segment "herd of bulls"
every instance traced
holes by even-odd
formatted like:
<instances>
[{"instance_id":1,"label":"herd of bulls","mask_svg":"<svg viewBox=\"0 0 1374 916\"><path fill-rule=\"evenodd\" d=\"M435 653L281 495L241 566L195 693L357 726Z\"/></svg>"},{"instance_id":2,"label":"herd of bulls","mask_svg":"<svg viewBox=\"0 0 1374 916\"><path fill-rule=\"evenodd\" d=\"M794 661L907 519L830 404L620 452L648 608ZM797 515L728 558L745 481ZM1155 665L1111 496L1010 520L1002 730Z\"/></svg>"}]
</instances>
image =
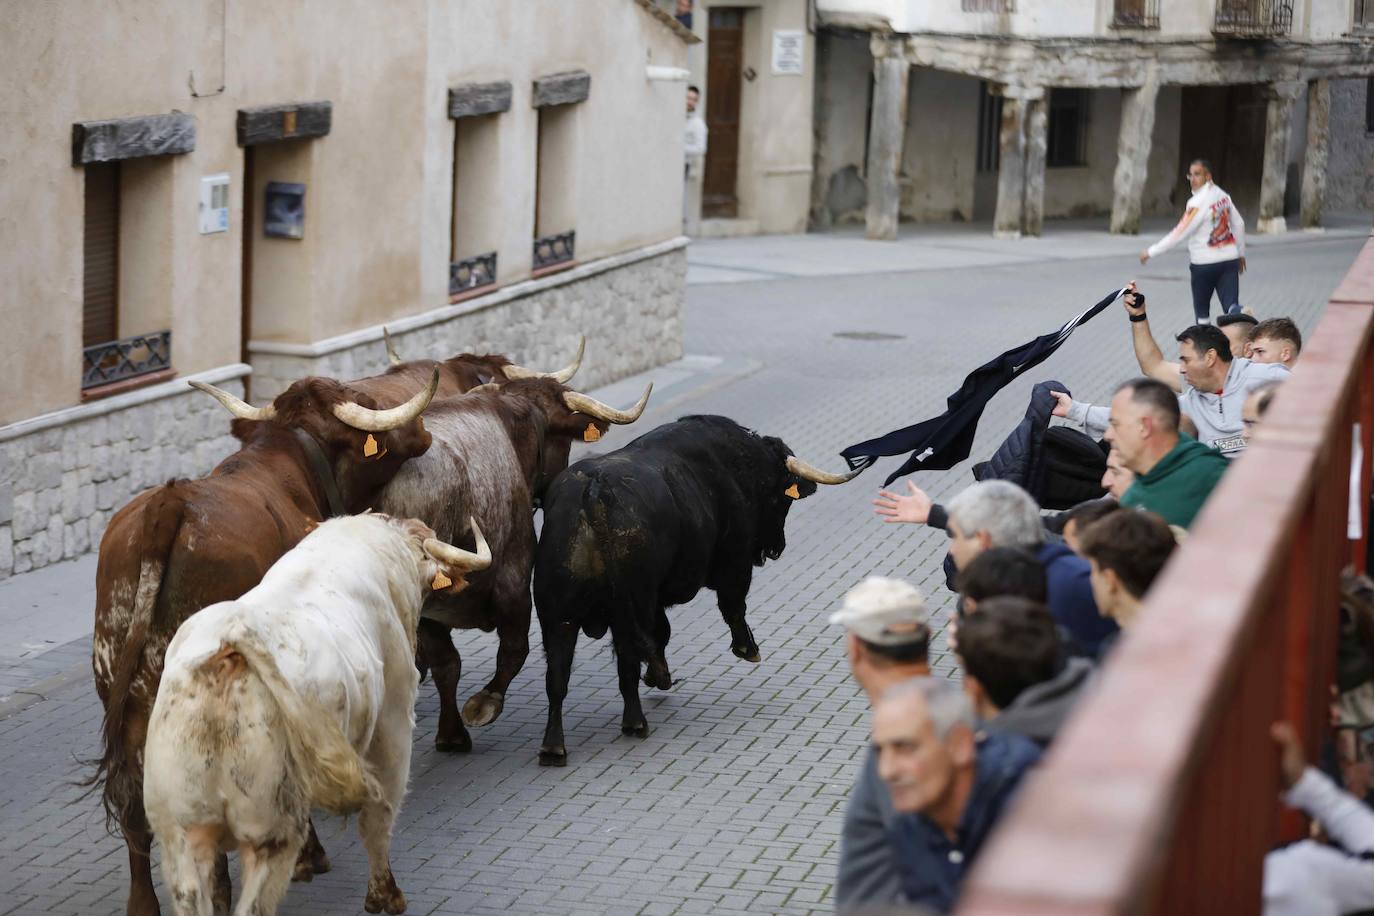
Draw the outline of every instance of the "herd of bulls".
<instances>
[{"instance_id":1,"label":"herd of bulls","mask_svg":"<svg viewBox=\"0 0 1374 916\"><path fill-rule=\"evenodd\" d=\"M123 831L131 867L128 913L158 913L149 857L154 832L162 843L164 876L177 913L228 913L230 893L226 851L240 852L244 880L236 913L272 912L291 878L306 880L330 866L308 817L311 807L357 813L371 868L365 907L370 912L402 913L406 903L389 870L388 842L408 773L419 672L431 672L441 703L435 746L447 752L472 748L466 725L483 726L500 716L508 687L526 660L532 603L537 608L547 661L548 722L538 762L566 765L561 713L578 633L613 637L624 704L623 733L647 735L638 686L670 688L668 607L688 601L703 587L715 590L735 656L757 663L760 654L744 615L753 567L781 554L790 503L854 476L824 473L796 458L781 440L757 434L722 416L690 416L656 428L619 450L568 464L573 440L592 442L643 414L651 390L624 412L566 387L584 355L560 372L536 373L495 355L401 362L387 342L391 367L382 375L346 382L312 376L294 383L268 406L258 408L207 384L191 382L230 410L240 448L201 480L174 480L140 494L113 517L100 544L93 660L96 687L105 709L102 756L91 782L101 787L107 817ZM456 694L462 664L449 633L454 627L497 631L496 674L459 709ZM540 507L545 517L537 540L533 516Z\"/></svg>"}]
</instances>

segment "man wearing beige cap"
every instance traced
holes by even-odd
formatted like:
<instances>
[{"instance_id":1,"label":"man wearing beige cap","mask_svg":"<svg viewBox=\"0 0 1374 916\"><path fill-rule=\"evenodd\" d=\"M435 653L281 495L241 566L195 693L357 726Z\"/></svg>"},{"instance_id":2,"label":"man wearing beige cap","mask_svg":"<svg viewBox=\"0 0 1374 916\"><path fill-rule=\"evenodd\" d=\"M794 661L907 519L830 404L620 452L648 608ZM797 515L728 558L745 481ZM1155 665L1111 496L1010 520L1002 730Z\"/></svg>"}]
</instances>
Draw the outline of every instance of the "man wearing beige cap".
<instances>
[{"instance_id":1,"label":"man wearing beige cap","mask_svg":"<svg viewBox=\"0 0 1374 916\"><path fill-rule=\"evenodd\" d=\"M854 678L873 705L892 686L910 679L929 676L928 653L929 632L925 602L919 591L903 580L870 576L844 596L843 607L829 618L831 623L846 626L849 661ZM836 911L841 913L862 907L898 901L901 889L887 830L896 816L889 794L878 774L877 757L870 744L851 793L844 822L835 899Z\"/></svg>"}]
</instances>

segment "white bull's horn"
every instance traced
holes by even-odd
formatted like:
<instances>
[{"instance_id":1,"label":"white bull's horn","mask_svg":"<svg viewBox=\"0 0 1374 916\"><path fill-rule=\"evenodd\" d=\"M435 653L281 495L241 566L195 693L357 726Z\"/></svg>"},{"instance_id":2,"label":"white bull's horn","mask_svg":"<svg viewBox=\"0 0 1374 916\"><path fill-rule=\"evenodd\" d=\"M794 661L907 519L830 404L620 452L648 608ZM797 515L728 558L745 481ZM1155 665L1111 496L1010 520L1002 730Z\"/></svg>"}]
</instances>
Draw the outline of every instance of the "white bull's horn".
<instances>
[{"instance_id":1,"label":"white bull's horn","mask_svg":"<svg viewBox=\"0 0 1374 916\"><path fill-rule=\"evenodd\" d=\"M562 369L548 373L541 372L513 364L502 367L502 371L507 379L538 378L551 378L563 385L569 382L579 369L585 353L585 336L581 336L578 350L572 363Z\"/></svg>"},{"instance_id":2,"label":"white bull's horn","mask_svg":"<svg viewBox=\"0 0 1374 916\"><path fill-rule=\"evenodd\" d=\"M395 349L387 327L383 325L383 333L385 348L390 365L400 365L403 361Z\"/></svg>"},{"instance_id":3,"label":"white bull's horn","mask_svg":"<svg viewBox=\"0 0 1374 916\"><path fill-rule=\"evenodd\" d=\"M476 542L476 551L474 552L455 547L435 538L426 538L423 542L423 548L429 555L459 571L474 571L488 568L492 561L492 554L489 545L474 518L470 518L470 527Z\"/></svg>"},{"instance_id":4,"label":"white bull's horn","mask_svg":"<svg viewBox=\"0 0 1374 916\"><path fill-rule=\"evenodd\" d=\"M189 385L212 396L231 413L236 417L249 420L268 421L274 419L276 414L275 408L271 403L264 407L254 407L235 396L214 386L204 382L190 379Z\"/></svg>"},{"instance_id":5,"label":"white bull's horn","mask_svg":"<svg viewBox=\"0 0 1374 916\"><path fill-rule=\"evenodd\" d=\"M786 460L786 467L789 472L808 481L824 485L836 485L845 483L857 476L863 469L851 471L845 474L836 474L823 471L794 456L789 456Z\"/></svg>"},{"instance_id":6,"label":"white bull's horn","mask_svg":"<svg viewBox=\"0 0 1374 916\"><path fill-rule=\"evenodd\" d=\"M377 410L366 408L352 401L337 404L333 408L333 415L342 422L355 429L370 432L382 432L398 428L411 422L428 406L436 391L439 379L439 370L437 366L426 388L401 405L392 408Z\"/></svg>"},{"instance_id":7,"label":"white bull's horn","mask_svg":"<svg viewBox=\"0 0 1374 916\"><path fill-rule=\"evenodd\" d=\"M648 402L653 385L650 381L639 401L628 411L615 409L579 392L569 391L562 392L564 403L570 410L577 411L607 422L620 425L633 423L641 416Z\"/></svg>"}]
</instances>

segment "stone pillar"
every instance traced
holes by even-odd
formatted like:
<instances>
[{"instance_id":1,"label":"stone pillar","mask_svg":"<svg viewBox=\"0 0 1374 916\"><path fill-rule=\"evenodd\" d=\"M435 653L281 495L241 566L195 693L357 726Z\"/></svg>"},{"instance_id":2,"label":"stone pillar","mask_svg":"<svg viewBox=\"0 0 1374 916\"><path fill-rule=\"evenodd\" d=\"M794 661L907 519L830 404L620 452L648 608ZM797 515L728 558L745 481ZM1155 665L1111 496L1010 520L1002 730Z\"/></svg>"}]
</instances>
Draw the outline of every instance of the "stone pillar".
<instances>
[{"instance_id":1,"label":"stone pillar","mask_svg":"<svg viewBox=\"0 0 1374 916\"><path fill-rule=\"evenodd\" d=\"M1047 144L1047 100L1042 96L1027 102L1025 167L1024 178L1025 185L1022 224L1023 235L1038 237L1042 234L1043 224L1045 179Z\"/></svg>"},{"instance_id":2,"label":"stone pillar","mask_svg":"<svg viewBox=\"0 0 1374 916\"><path fill-rule=\"evenodd\" d=\"M1019 238L1026 229L1027 197L1028 185L1035 185L1035 234L1039 234L1043 210L1044 148L1045 130L1044 89L1003 86L993 90L1003 97L1002 116L999 139L1000 153L997 200L994 218L994 236L998 238ZM1032 163L1028 128L1033 118L1037 122L1039 151ZM1028 167L1035 166L1037 161L1039 166L1034 177L1029 176ZM1035 101L1040 103L1039 114L1033 112Z\"/></svg>"},{"instance_id":3,"label":"stone pillar","mask_svg":"<svg viewBox=\"0 0 1374 916\"><path fill-rule=\"evenodd\" d=\"M1327 165L1329 146L1329 125L1330 103L1329 80L1319 79L1308 83L1308 97L1306 143L1301 196L1301 224L1304 229L1317 228L1321 226L1325 198Z\"/></svg>"},{"instance_id":4,"label":"stone pillar","mask_svg":"<svg viewBox=\"0 0 1374 916\"><path fill-rule=\"evenodd\" d=\"M1286 231L1284 208L1291 115L1294 102L1303 87L1302 83L1282 82L1269 84L1266 88L1267 106L1265 143L1261 184L1259 220L1256 228L1258 233L1281 233Z\"/></svg>"},{"instance_id":5,"label":"stone pillar","mask_svg":"<svg viewBox=\"0 0 1374 916\"><path fill-rule=\"evenodd\" d=\"M1113 202L1109 231L1114 234L1139 234L1142 213L1142 199L1151 149L1158 91L1157 74L1152 68L1141 87L1123 90L1122 116L1118 140L1118 155L1113 181Z\"/></svg>"},{"instance_id":6,"label":"stone pillar","mask_svg":"<svg viewBox=\"0 0 1374 916\"><path fill-rule=\"evenodd\" d=\"M901 164L907 116L909 65L904 53L904 43L897 39L875 35L871 42L874 61L874 91L871 118L867 167L866 237L870 239L892 240L897 237L901 195L898 179Z\"/></svg>"}]
</instances>

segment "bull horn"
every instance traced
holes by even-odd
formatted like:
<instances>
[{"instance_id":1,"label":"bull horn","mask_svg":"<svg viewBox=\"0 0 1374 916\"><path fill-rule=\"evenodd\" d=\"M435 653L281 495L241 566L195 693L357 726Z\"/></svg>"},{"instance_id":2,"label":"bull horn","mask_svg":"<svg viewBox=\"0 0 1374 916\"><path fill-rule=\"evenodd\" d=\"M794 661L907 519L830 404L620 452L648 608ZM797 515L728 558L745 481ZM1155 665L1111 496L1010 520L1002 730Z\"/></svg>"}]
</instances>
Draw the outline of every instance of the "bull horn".
<instances>
[{"instance_id":1,"label":"bull horn","mask_svg":"<svg viewBox=\"0 0 1374 916\"><path fill-rule=\"evenodd\" d=\"M507 379L538 378L549 378L553 379L561 384L565 384L571 380L579 369L585 353L585 336L581 336L577 352L572 363L562 369L548 373L543 373L513 364L501 368Z\"/></svg>"},{"instance_id":2,"label":"bull horn","mask_svg":"<svg viewBox=\"0 0 1374 916\"><path fill-rule=\"evenodd\" d=\"M615 409L579 392L565 390L562 395L565 405L571 410L583 413L603 421L621 425L633 423L641 416L648 402L653 385L650 381L639 401L628 411Z\"/></svg>"},{"instance_id":3,"label":"bull horn","mask_svg":"<svg viewBox=\"0 0 1374 916\"><path fill-rule=\"evenodd\" d=\"M352 401L337 404L333 408L334 417L354 429L370 432L382 432L395 429L410 423L428 406L436 391L439 379L439 368L435 367L428 386L404 403L393 408L377 410L366 408Z\"/></svg>"},{"instance_id":4,"label":"bull horn","mask_svg":"<svg viewBox=\"0 0 1374 916\"><path fill-rule=\"evenodd\" d=\"M399 356L395 349L387 328L383 325L383 333L385 348L390 365L398 365L403 362L402 358Z\"/></svg>"},{"instance_id":5,"label":"bull horn","mask_svg":"<svg viewBox=\"0 0 1374 916\"><path fill-rule=\"evenodd\" d=\"M227 392L205 382L195 380L191 380L187 383L192 387L209 394L223 405L226 409L236 417L248 420L269 421L275 419L276 413L274 405L270 404L264 407L255 407Z\"/></svg>"},{"instance_id":6,"label":"bull horn","mask_svg":"<svg viewBox=\"0 0 1374 916\"><path fill-rule=\"evenodd\" d=\"M435 538L426 538L423 542L423 548L429 555L459 571L467 572L485 569L491 565L492 555L489 545L473 517L469 517L470 527L476 542L476 552L468 551L446 543Z\"/></svg>"},{"instance_id":7,"label":"bull horn","mask_svg":"<svg viewBox=\"0 0 1374 916\"><path fill-rule=\"evenodd\" d=\"M473 387L466 391L467 394L498 391L502 388L500 384L493 382L488 382Z\"/></svg>"},{"instance_id":8,"label":"bull horn","mask_svg":"<svg viewBox=\"0 0 1374 916\"><path fill-rule=\"evenodd\" d=\"M808 481L824 485L836 485L846 483L858 475L863 469L854 470L844 474L836 474L823 471L794 456L789 456L786 460L786 467L789 472Z\"/></svg>"}]
</instances>

